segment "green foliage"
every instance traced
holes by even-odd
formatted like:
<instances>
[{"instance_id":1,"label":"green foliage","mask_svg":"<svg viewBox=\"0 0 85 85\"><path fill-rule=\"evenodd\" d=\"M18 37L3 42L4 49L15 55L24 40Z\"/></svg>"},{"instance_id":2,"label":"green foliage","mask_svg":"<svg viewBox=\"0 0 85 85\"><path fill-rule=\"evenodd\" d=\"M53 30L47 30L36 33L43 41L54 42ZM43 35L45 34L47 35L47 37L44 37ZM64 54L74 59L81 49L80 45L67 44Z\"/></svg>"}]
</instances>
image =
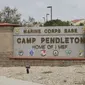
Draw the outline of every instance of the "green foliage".
<instances>
[{"instance_id":1,"label":"green foliage","mask_svg":"<svg viewBox=\"0 0 85 85\"><path fill-rule=\"evenodd\" d=\"M43 27L43 25L41 24L38 26Z\"/></svg>"},{"instance_id":2,"label":"green foliage","mask_svg":"<svg viewBox=\"0 0 85 85\"><path fill-rule=\"evenodd\" d=\"M79 26L84 26L83 22L82 24L81 22Z\"/></svg>"},{"instance_id":3,"label":"green foliage","mask_svg":"<svg viewBox=\"0 0 85 85\"><path fill-rule=\"evenodd\" d=\"M36 23L38 22L33 22L34 25L38 24Z\"/></svg>"},{"instance_id":4,"label":"green foliage","mask_svg":"<svg viewBox=\"0 0 85 85\"><path fill-rule=\"evenodd\" d=\"M58 19L57 20L53 20L45 22L44 26L70 26L70 25L69 21L62 21Z\"/></svg>"},{"instance_id":5,"label":"green foliage","mask_svg":"<svg viewBox=\"0 0 85 85\"><path fill-rule=\"evenodd\" d=\"M27 21L34 23L35 21L35 19L34 18L29 16L29 20Z\"/></svg>"},{"instance_id":6,"label":"green foliage","mask_svg":"<svg viewBox=\"0 0 85 85\"><path fill-rule=\"evenodd\" d=\"M16 8L12 9L9 7L4 7L4 9L0 11L0 22L10 23L15 24L19 24L20 23L21 15L22 14L18 13Z\"/></svg>"}]
</instances>

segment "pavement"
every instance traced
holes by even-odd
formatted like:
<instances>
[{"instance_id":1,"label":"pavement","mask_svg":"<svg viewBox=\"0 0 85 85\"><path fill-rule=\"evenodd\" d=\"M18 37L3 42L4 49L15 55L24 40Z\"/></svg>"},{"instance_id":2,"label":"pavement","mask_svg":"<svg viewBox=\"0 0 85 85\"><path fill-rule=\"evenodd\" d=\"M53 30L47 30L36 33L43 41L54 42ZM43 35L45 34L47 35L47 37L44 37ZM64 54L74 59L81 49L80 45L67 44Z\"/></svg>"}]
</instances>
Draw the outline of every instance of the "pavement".
<instances>
[{"instance_id":1,"label":"pavement","mask_svg":"<svg viewBox=\"0 0 85 85\"><path fill-rule=\"evenodd\" d=\"M0 76L0 85L42 85L44 84L40 84L31 82L21 80L10 78L8 78L4 76Z\"/></svg>"}]
</instances>

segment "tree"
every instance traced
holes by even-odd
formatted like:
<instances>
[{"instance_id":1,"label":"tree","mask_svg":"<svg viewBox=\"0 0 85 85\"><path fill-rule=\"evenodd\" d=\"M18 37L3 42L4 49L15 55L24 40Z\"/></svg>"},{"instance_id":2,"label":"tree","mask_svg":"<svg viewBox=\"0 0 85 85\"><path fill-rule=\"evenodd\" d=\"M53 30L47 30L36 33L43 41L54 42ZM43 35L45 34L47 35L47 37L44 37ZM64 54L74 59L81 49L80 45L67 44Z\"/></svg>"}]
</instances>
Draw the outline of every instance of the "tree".
<instances>
[{"instance_id":1,"label":"tree","mask_svg":"<svg viewBox=\"0 0 85 85\"><path fill-rule=\"evenodd\" d=\"M0 16L0 22L10 23L15 24L19 24L20 23L21 15L22 14L18 13L18 10L16 8L12 9L9 7L5 7L2 11L1 9Z\"/></svg>"},{"instance_id":2,"label":"tree","mask_svg":"<svg viewBox=\"0 0 85 85\"><path fill-rule=\"evenodd\" d=\"M70 25L69 21L62 21L58 19L54 20L53 20L45 22L44 26L70 26Z\"/></svg>"},{"instance_id":3,"label":"tree","mask_svg":"<svg viewBox=\"0 0 85 85\"><path fill-rule=\"evenodd\" d=\"M0 11L0 22L2 22L2 13Z\"/></svg>"},{"instance_id":4,"label":"tree","mask_svg":"<svg viewBox=\"0 0 85 85\"><path fill-rule=\"evenodd\" d=\"M84 26L84 23L80 23L79 26Z\"/></svg>"},{"instance_id":5,"label":"tree","mask_svg":"<svg viewBox=\"0 0 85 85\"><path fill-rule=\"evenodd\" d=\"M32 23L36 22L35 21L35 19L34 18L29 16L29 17L28 21Z\"/></svg>"},{"instance_id":6,"label":"tree","mask_svg":"<svg viewBox=\"0 0 85 85\"><path fill-rule=\"evenodd\" d=\"M29 16L28 20L24 20L23 18L22 22L22 26L31 27L37 24L37 21L36 23L34 18Z\"/></svg>"},{"instance_id":7,"label":"tree","mask_svg":"<svg viewBox=\"0 0 85 85\"><path fill-rule=\"evenodd\" d=\"M27 26L27 21L23 19L21 23L22 25L23 26Z\"/></svg>"}]
</instances>

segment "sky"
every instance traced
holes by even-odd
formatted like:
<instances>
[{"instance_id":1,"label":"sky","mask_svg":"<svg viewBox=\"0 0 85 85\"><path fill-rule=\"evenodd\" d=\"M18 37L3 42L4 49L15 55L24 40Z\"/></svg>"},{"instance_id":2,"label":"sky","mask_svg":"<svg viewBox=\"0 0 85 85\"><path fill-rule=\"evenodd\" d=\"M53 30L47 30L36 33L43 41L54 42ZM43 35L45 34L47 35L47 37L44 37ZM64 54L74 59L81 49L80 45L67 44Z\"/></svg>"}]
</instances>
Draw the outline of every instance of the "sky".
<instances>
[{"instance_id":1,"label":"sky","mask_svg":"<svg viewBox=\"0 0 85 85\"><path fill-rule=\"evenodd\" d=\"M12 8L17 8L19 13L23 14L22 15L22 19L28 20L28 18L29 16L34 17L36 21L42 21L45 20L41 17L46 17L47 12L49 14L48 16L48 20L50 20L50 9L47 8L47 6L52 6L53 19L69 20L80 19L84 19L85 17L85 0L1 0L0 5L0 10L1 10L6 6L8 6Z\"/></svg>"}]
</instances>

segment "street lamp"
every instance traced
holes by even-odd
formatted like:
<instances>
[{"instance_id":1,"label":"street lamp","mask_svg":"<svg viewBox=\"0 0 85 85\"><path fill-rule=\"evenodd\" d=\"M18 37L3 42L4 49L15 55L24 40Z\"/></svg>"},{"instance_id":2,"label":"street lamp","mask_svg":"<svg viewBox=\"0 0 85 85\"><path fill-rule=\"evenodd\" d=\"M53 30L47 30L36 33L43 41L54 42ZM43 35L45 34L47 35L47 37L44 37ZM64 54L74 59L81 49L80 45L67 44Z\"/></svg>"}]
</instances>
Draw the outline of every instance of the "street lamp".
<instances>
[{"instance_id":1,"label":"street lamp","mask_svg":"<svg viewBox=\"0 0 85 85\"><path fill-rule=\"evenodd\" d=\"M50 14L46 14L46 21L48 21L48 15Z\"/></svg>"},{"instance_id":2,"label":"street lamp","mask_svg":"<svg viewBox=\"0 0 85 85\"><path fill-rule=\"evenodd\" d=\"M51 9L50 11L51 13L51 19L52 21L52 6L50 6L46 7Z\"/></svg>"},{"instance_id":3,"label":"street lamp","mask_svg":"<svg viewBox=\"0 0 85 85\"><path fill-rule=\"evenodd\" d=\"M45 23L45 17L42 17L44 20Z\"/></svg>"}]
</instances>

